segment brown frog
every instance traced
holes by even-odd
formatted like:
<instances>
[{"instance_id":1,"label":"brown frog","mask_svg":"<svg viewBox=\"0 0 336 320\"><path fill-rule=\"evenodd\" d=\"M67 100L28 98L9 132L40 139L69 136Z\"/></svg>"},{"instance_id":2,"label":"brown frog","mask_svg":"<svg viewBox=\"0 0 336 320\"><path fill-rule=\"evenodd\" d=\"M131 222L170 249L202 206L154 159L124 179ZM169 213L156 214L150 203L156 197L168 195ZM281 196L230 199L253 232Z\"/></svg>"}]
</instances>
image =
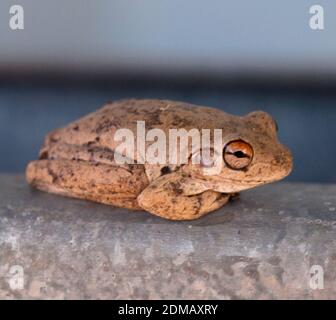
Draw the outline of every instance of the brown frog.
<instances>
[{"instance_id":1,"label":"brown frog","mask_svg":"<svg viewBox=\"0 0 336 320\"><path fill-rule=\"evenodd\" d=\"M29 163L26 172L27 182L38 189L67 196L85 199L115 206L138 210L146 210L161 217L174 220L189 220L196 219L223 206L234 195L241 191L281 179L288 175L292 168L292 157L290 151L277 140L277 124L267 113L260 111L253 112L243 117L228 114L218 109L165 100L141 100L131 99L109 103L97 111L47 135L38 160ZM205 159L200 151L193 153L192 144L188 144L187 154L188 158L187 163L150 163L139 156L141 142L136 134L140 120L146 125L146 132L154 128L159 129L168 135L168 131L173 128L189 130L194 129L221 129L222 142L220 156L223 160L216 174L205 173L204 169L214 164L208 158ZM116 153L121 142L115 139L116 132L124 127L135 136L134 157L130 157L127 163L116 162ZM153 139L144 143L145 150L154 143ZM215 152L211 144L207 146L213 156ZM198 157L198 162L190 161ZM180 147L176 152L182 152Z\"/></svg>"}]
</instances>

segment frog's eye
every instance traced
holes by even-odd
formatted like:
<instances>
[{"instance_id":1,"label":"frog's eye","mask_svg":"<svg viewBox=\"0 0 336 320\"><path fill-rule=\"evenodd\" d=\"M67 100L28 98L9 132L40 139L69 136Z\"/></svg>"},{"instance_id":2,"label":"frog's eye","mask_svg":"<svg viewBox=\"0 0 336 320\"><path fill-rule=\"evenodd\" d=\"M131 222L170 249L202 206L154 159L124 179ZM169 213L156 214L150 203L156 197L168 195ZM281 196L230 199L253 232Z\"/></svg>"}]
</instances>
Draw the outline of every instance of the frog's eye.
<instances>
[{"instance_id":1,"label":"frog's eye","mask_svg":"<svg viewBox=\"0 0 336 320\"><path fill-rule=\"evenodd\" d=\"M253 150L250 144L242 140L235 140L230 142L226 145L224 149L223 156L225 163L231 168L235 170L240 170L244 169L251 163L253 156Z\"/></svg>"}]
</instances>

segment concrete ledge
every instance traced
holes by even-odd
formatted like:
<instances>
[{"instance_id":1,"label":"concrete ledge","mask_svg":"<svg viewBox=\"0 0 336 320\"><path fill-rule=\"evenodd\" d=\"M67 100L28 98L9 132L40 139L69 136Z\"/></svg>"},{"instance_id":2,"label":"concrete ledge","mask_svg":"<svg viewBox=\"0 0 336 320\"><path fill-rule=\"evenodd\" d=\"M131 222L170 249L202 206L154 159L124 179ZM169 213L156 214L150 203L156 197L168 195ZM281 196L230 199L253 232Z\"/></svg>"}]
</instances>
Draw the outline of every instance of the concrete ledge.
<instances>
[{"instance_id":1,"label":"concrete ledge","mask_svg":"<svg viewBox=\"0 0 336 320\"><path fill-rule=\"evenodd\" d=\"M336 299L336 185L298 184L278 183L242 193L241 199L229 204L220 210L199 220L191 222L172 222L163 220L144 212L134 212L87 202L50 195L29 189L21 176L1 175L0 180L0 299L22 298L61 299L83 298L142 299L265 299L281 299L294 298L305 299ZM317 282L311 280L310 272L313 265L319 265L315 278ZM323 289L318 289L324 278Z\"/></svg>"}]
</instances>

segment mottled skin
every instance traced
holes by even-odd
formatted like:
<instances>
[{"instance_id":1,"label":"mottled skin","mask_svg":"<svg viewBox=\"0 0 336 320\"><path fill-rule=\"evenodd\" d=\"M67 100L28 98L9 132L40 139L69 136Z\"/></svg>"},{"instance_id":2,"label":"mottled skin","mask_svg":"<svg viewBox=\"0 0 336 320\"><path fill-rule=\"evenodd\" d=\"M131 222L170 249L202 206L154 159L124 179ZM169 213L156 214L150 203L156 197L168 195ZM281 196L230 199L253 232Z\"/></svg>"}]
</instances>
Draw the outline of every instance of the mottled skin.
<instances>
[{"instance_id":1,"label":"mottled skin","mask_svg":"<svg viewBox=\"0 0 336 320\"><path fill-rule=\"evenodd\" d=\"M80 198L131 209L144 209L163 218L178 220L190 220L198 218L224 205L234 193L260 185L282 179L290 173L292 166L292 158L288 149L278 142L276 124L268 114L260 111L251 113L243 117L230 115L217 109L192 105L187 103L164 100L134 100L118 101L106 104L103 108L47 135L38 160L29 163L26 173L27 181L36 188L49 192ZM114 140L114 132L120 128L127 128L136 133L137 121L145 121L147 130L154 128L160 128L168 134L168 130L174 128L223 129L223 149L230 141L241 139L247 142L253 149L253 159L245 170L234 170L223 162L221 173L214 175L204 175L201 165L192 164L176 165L127 164L118 166L114 160L114 154L117 144ZM192 152L189 147L188 154Z\"/></svg>"}]
</instances>

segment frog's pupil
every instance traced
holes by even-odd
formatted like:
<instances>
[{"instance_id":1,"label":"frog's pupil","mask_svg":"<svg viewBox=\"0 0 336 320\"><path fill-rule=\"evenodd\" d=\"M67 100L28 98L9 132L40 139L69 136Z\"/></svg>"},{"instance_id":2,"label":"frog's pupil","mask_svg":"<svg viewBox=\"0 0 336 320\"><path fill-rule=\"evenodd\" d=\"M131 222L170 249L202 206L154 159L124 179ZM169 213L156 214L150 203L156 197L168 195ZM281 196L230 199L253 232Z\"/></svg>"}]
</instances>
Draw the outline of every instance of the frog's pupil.
<instances>
[{"instance_id":1,"label":"frog's pupil","mask_svg":"<svg viewBox=\"0 0 336 320\"><path fill-rule=\"evenodd\" d=\"M237 152L234 152L235 157L239 158L243 158L248 157L244 152L240 151L235 151Z\"/></svg>"}]
</instances>

